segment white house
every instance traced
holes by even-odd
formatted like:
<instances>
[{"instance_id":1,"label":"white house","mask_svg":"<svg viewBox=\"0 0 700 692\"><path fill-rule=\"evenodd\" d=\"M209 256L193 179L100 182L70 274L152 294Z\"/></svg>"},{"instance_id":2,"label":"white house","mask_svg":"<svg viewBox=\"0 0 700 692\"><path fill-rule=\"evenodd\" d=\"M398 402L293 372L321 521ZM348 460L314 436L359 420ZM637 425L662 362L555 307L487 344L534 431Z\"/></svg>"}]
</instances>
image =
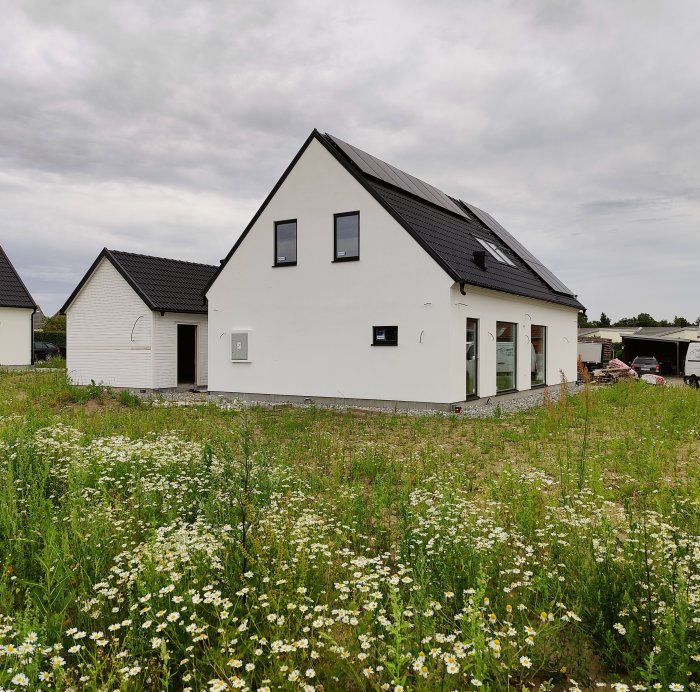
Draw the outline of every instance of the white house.
<instances>
[{"instance_id":1,"label":"white house","mask_svg":"<svg viewBox=\"0 0 700 692\"><path fill-rule=\"evenodd\" d=\"M33 316L38 307L5 253L0 245L0 365L17 366L33 364Z\"/></svg>"},{"instance_id":2,"label":"white house","mask_svg":"<svg viewBox=\"0 0 700 692\"><path fill-rule=\"evenodd\" d=\"M87 384L93 381L111 386L147 389L169 388L184 385L205 386L207 382L207 316L202 292L216 270L214 266L110 250L104 248L61 309L67 317L67 373L74 383Z\"/></svg>"},{"instance_id":3,"label":"white house","mask_svg":"<svg viewBox=\"0 0 700 692\"><path fill-rule=\"evenodd\" d=\"M577 315L583 308L577 297L488 214L421 181L332 136L313 131L220 266L207 289L209 313L209 390L257 398L302 397L331 402L350 400L447 404L560 382L561 371L569 382L576 379Z\"/></svg>"}]
</instances>

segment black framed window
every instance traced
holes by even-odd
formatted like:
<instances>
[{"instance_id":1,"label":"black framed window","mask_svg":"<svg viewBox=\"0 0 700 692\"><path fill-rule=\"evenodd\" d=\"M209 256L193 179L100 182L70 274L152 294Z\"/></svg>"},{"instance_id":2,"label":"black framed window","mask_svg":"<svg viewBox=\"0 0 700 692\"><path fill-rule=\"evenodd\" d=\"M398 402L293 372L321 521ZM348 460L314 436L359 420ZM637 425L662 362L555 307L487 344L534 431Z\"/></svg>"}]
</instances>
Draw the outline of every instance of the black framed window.
<instances>
[{"instance_id":1,"label":"black framed window","mask_svg":"<svg viewBox=\"0 0 700 692\"><path fill-rule=\"evenodd\" d=\"M274 242L274 266L292 266L297 264L297 222L295 218L291 220L279 221L275 222Z\"/></svg>"},{"instance_id":2,"label":"black framed window","mask_svg":"<svg viewBox=\"0 0 700 692\"><path fill-rule=\"evenodd\" d=\"M373 326L373 341L372 345L377 346L398 346L398 326Z\"/></svg>"},{"instance_id":3,"label":"black framed window","mask_svg":"<svg viewBox=\"0 0 700 692\"><path fill-rule=\"evenodd\" d=\"M359 217L359 212L348 212L346 213L334 214L334 262L359 260L359 228L360 224Z\"/></svg>"}]
</instances>

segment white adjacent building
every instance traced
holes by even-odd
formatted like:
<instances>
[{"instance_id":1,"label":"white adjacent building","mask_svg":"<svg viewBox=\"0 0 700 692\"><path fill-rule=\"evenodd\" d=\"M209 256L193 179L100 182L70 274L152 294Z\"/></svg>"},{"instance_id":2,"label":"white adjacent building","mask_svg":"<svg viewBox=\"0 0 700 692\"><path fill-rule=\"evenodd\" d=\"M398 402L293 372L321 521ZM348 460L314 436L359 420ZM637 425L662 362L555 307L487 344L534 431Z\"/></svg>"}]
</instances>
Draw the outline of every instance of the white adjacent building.
<instances>
[{"instance_id":1,"label":"white adjacent building","mask_svg":"<svg viewBox=\"0 0 700 692\"><path fill-rule=\"evenodd\" d=\"M67 317L67 367L69 379L76 384L100 383L108 386L147 389L171 388L184 385L202 387L207 385L208 328L203 292L216 270L214 266L110 250L104 248L61 309Z\"/></svg>"},{"instance_id":2,"label":"white adjacent building","mask_svg":"<svg viewBox=\"0 0 700 692\"><path fill-rule=\"evenodd\" d=\"M25 366L33 363L33 316L37 309L37 305L0 245L0 366Z\"/></svg>"},{"instance_id":3,"label":"white adjacent building","mask_svg":"<svg viewBox=\"0 0 700 692\"><path fill-rule=\"evenodd\" d=\"M314 130L212 278L206 290L209 313L209 390L253 398L308 398L321 402L422 402L446 405L469 399L528 389L577 378L577 313L583 309L576 296L488 214L421 181L332 136Z\"/></svg>"}]
</instances>

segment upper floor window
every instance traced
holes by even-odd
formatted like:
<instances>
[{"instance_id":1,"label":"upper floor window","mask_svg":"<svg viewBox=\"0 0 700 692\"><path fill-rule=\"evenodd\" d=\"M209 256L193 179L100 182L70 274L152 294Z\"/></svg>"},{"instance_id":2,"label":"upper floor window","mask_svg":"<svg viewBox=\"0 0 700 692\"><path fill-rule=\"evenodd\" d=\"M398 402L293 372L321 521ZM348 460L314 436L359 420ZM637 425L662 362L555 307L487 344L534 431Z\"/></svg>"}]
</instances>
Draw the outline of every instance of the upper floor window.
<instances>
[{"instance_id":1,"label":"upper floor window","mask_svg":"<svg viewBox=\"0 0 700 692\"><path fill-rule=\"evenodd\" d=\"M498 262L510 265L511 266L515 266L514 262L494 243L483 239L477 236L474 236L477 241L488 251L490 255L494 257Z\"/></svg>"},{"instance_id":2,"label":"upper floor window","mask_svg":"<svg viewBox=\"0 0 700 692\"><path fill-rule=\"evenodd\" d=\"M274 260L274 266L297 265L297 222L294 218L293 220L279 221L275 222L275 237Z\"/></svg>"},{"instance_id":3,"label":"upper floor window","mask_svg":"<svg viewBox=\"0 0 700 692\"><path fill-rule=\"evenodd\" d=\"M359 260L359 212L349 212L334 215L334 261L344 261Z\"/></svg>"}]
</instances>

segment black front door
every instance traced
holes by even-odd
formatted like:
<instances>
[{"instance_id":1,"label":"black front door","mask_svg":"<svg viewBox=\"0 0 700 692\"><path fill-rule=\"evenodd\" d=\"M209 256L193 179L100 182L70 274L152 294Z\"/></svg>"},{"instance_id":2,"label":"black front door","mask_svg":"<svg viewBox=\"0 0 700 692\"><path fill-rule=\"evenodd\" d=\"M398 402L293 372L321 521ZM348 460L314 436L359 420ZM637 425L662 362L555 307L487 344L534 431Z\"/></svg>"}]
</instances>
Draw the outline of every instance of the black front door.
<instances>
[{"instance_id":1,"label":"black front door","mask_svg":"<svg viewBox=\"0 0 700 692\"><path fill-rule=\"evenodd\" d=\"M177 327L177 378L178 384L196 384L196 356L197 350L196 346L197 326L179 324Z\"/></svg>"}]
</instances>

